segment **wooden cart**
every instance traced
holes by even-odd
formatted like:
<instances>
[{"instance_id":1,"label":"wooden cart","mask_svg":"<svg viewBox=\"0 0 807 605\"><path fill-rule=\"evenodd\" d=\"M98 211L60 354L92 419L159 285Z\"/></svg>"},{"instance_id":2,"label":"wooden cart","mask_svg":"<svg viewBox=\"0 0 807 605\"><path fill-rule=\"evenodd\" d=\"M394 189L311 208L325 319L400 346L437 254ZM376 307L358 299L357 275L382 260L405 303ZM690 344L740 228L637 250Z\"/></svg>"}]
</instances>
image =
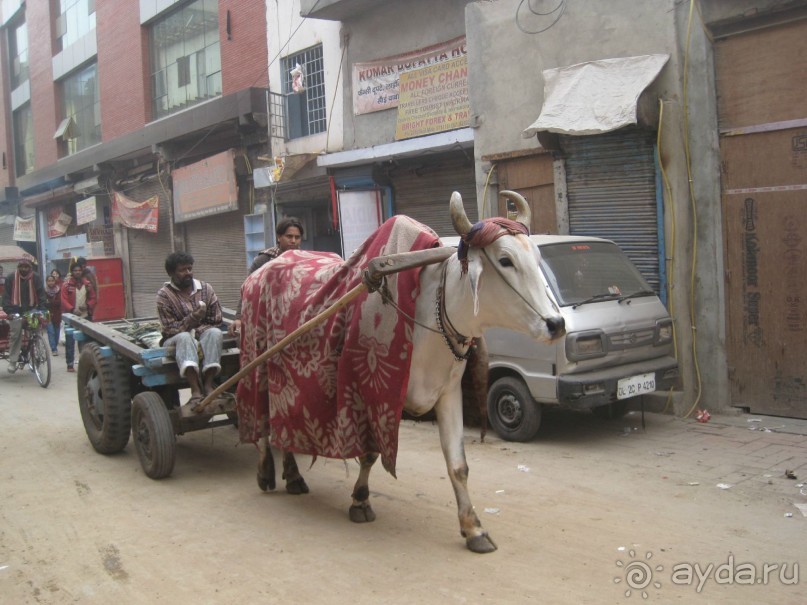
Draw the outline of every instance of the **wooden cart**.
<instances>
[{"instance_id":1,"label":"wooden cart","mask_svg":"<svg viewBox=\"0 0 807 605\"><path fill-rule=\"evenodd\" d=\"M174 467L176 436L187 432L236 423L235 399L231 395L239 379L303 334L341 309L364 291L374 292L381 287L384 276L397 272L443 261L456 252L453 248L434 248L373 258L363 272L363 281L324 311L301 326L244 366L240 368L240 352L234 339L225 337L219 386L201 402L207 407L200 413L192 413L180 404L178 391L189 386L180 375L171 350L164 348L147 348L120 330L135 323L156 322L156 318L112 321L96 323L65 313L63 319L80 347L78 367L78 398L83 422L89 439L95 450L103 454L116 454L126 447L131 433L142 466L147 476L157 479L169 476ZM225 329L234 316L232 311L224 308Z\"/></svg>"},{"instance_id":2,"label":"wooden cart","mask_svg":"<svg viewBox=\"0 0 807 605\"><path fill-rule=\"evenodd\" d=\"M79 346L77 385L80 412L89 441L97 452L108 455L120 452L127 446L131 434L143 470L151 479L169 477L174 467L177 436L188 432L235 424L237 420L234 397L226 391L202 412L196 414L181 406L179 391L189 386L180 375L171 350L164 347L149 349L123 331L137 324L157 323L157 318L91 322L71 314L64 314L63 319ZM224 381L239 370L239 351L236 340L225 333L220 379ZM231 314L225 311L225 324L229 323Z\"/></svg>"}]
</instances>

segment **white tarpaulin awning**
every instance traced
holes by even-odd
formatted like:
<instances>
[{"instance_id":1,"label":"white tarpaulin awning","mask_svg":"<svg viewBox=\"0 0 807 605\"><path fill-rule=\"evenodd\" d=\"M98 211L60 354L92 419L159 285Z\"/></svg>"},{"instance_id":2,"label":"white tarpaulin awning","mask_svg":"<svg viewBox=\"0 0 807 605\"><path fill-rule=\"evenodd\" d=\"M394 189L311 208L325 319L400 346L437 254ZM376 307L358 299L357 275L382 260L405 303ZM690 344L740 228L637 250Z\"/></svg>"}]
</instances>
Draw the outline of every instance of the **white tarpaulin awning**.
<instances>
[{"instance_id":1,"label":"white tarpaulin awning","mask_svg":"<svg viewBox=\"0 0 807 605\"><path fill-rule=\"evenodd\" d=\"M539 118L522 133L523 138L530 138L540 131L577 135L599 134L615 130L621 127L637 123L637 104L640 94L657 76L670 57L666 54L596 60L565 67L544 70L544 102Z\"/></svg>"}]
</instances>

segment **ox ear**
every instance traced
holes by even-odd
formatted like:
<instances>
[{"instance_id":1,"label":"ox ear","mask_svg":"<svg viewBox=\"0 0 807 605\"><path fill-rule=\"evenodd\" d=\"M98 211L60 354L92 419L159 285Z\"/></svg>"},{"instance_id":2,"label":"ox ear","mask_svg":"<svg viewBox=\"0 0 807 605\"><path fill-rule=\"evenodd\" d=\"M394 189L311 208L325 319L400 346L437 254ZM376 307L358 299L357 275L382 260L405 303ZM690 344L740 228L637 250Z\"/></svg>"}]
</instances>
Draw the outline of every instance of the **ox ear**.
<instances>
[{"instance_id":1,"label":"ox ear","mask_svg":"<svg viewBox=\"0 0 807 605\"><path fill-rule=\"evenodd\" d=\"M478 258L469 262L468 271L472 293L474 309L474 316L477 316L479 311L479 297L478 292L482 275L483 262L482 264Z\"/></svg>"}]
</instances>

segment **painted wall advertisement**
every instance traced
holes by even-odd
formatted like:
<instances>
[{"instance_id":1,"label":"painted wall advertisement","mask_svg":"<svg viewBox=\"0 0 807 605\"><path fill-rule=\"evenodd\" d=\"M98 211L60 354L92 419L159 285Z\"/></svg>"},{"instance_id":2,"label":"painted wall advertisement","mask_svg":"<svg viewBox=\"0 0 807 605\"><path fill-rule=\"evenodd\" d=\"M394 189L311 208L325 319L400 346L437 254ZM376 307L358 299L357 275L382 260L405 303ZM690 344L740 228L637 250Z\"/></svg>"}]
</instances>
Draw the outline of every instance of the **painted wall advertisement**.
<instances>
[{"instance_id":1,"label":"painted wall advertisement","mask_svg":"<svg viewBox=\"0 0 807 605\"><path fill-rule=\"evenodd\" d=\"M47 212L48 234L48 238L63 237L72 221L72 216L71 216L64 212L64 207L61 205L56 205L48 208Z\"/></svg>"},{"instance_id":2,"label":"painted wall advertisement","mask_svg":"<svg viewBox=\"0 0 807 605\"><path fill-rule=\"evenodd\" d=\"M178 223L238 209L238 202L236 178L234 162L235 150L231 149L173 171L174 199L174 222Z\"/></svg>"},{"instance_id":3,"label":"painted wall advertisement","mask_svg":"<svg viewBox=\"0 0 807 605\"><path fill-rule=\"evenodd\" d=\"M396 127L396 140L404 139L447 131L469 126L470 120L470 111L468 93L468 73L467 56L457 58L401 73L399 85L400 94Z\"/></svg>"},{"instance_id":4,"label":"painted wall advertisement","mask_svg":"<svg viewBox=\"0 0 807 605\"><path fill-rule=\"evenodd\" d=\"M96 204L96 197L91 197L76 203L76 224L81 225L95 221L97 217Z\"/></svg>"},{"instance_id":5,"label":"painted wall advertisement","mask_svg":"<svg viewBox=\"0 0 807 605\"><path fill-rule=\"evenodd\" d=\"M15 220L13 236L14 241L18 241L36 242L36 228L35 217L24 218L17 216Z\"/></svg>"},{"instance_id":6,"label":"painted wall advertisement","mask_svg":"<svg viewBox=\"0 0 807 605\"><path fill-rule=\"evenodd\" d=\"M425 48L373 61L353 64L352 75L353 105L355 115L364 114L397 107L399 102L399 75L409 70L416 69L466 56L466 37L462 36L445 42Z\"/></svg>"}]
</instances>

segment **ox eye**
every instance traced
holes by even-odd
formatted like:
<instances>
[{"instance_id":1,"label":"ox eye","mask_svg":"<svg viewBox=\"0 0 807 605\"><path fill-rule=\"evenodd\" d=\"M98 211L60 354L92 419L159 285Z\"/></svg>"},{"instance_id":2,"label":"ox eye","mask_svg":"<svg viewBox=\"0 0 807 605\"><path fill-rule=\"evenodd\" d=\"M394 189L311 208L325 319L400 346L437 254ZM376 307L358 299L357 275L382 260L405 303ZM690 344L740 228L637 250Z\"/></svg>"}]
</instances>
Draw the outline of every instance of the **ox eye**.
<instances>
[{"instance_id":1,"label":"ox eye","mask_svg":"<svg viewBox=\"0 0 807 605\"><path fill-rule=\"evenodd\" d=\"M514 266L512 260L508 257L504 257L499 260L500 265L503 267L512 267Z\"/></svg>"}]
</instances>

